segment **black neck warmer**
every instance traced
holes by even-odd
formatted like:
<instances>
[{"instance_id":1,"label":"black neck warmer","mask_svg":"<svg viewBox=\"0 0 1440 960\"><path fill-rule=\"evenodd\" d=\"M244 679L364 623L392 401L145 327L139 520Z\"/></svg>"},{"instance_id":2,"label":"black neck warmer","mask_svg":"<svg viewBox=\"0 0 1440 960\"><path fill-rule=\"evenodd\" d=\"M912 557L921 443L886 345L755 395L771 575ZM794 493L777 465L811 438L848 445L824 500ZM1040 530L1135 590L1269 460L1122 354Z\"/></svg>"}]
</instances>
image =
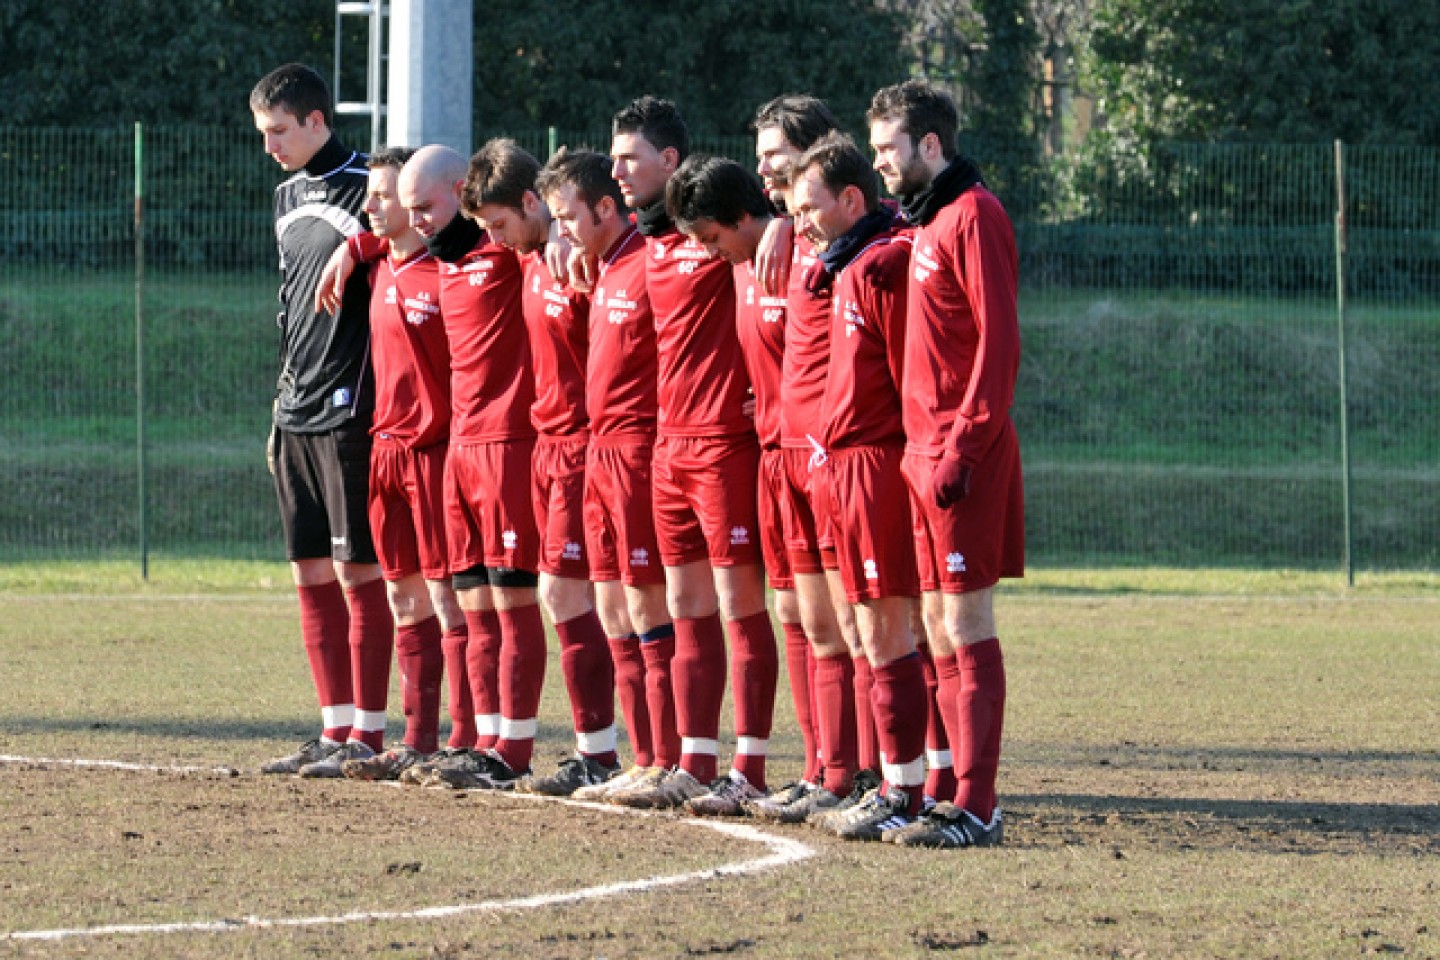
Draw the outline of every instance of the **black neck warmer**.
<instances>
[{"instance_id":1,"label":"black neck warmer","mask_svg":"<svg viewBox=\"0 0 1440 960\"><path fill-rule=\"evenodd\" d=\"M926 187L914 193L900 197L902 208L909 222L917 226L923 226L931 221L938 212L971 187L984 184L979 168L972 159L959 153L943 171L933 178Z\"/></svg>"},{"instance_id":2,"label":"black neck warmer","mask_svg":"<svg viewBox=\"0 0 1440 960\"><path fill-rule=\"evenodd\" d=\"M477 223L458 212L450 223L431 238L426 240L426 245L430 253L440 260L449 263L459 262L477 245L483 232Z\"/></svg>"}]
</instances>

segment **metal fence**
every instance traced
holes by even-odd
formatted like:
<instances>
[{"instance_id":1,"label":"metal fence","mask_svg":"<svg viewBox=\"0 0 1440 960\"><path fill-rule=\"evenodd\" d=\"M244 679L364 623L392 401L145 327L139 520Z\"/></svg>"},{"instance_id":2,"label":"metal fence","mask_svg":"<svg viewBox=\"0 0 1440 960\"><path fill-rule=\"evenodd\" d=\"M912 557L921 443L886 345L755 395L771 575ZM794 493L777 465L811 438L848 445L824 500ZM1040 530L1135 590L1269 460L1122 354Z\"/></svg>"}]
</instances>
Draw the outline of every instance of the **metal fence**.
<instances>
[{"instance_id":1,"label":"metal fence","mask_svg":"<svg viewBox=\"0 0 1440 960\"><path fill-rule=\"evenodd\" d=\"M1392 569L1435 568L1440 491L1440 154L1440 149L1348 147L1340 165L1330 145L1172 145L1123 158L1049 159L975 148L983 168L1015 219L1021 251L1023 357L1016 410L1026 468L1029 553L1035 564L1160 564ZM280 557L279 528L262 450L275 368L275 257L269 208L278 172L248 129L146 128L137 166L137 130L0 130L0 383L0 559L171 556ZM605 131L512 131L540 157L559 144L605 146ZM751 160L749 140L696 137L696 147ZM1344 184L1348 244L1337 258L1337 187ZM141 243L136 235L136 188L144 194Z\"/></svg>"}]
</instances>

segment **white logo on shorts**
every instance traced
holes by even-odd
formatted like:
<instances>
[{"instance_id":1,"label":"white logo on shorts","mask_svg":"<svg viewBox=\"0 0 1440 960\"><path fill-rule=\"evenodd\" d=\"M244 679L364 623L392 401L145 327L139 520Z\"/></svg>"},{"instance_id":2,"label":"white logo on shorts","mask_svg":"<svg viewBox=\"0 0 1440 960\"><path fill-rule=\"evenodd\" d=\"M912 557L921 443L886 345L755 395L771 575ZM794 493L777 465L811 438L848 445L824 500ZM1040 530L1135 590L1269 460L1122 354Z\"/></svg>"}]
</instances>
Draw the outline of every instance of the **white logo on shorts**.
<instances>
[{"instance_id":1,"label":"white logo on shorts","mask_svg":"<svg viewBox=\"0 0 1440 960\"><path fill-rule=\"evenodd\" d=\"M631 565L637 567L648 567L649 556L648 551L644 548L636 548L631 551Z\"/></svg>"},{"instance_id":2,"label":"white logo on shorts","mask_svg":"<svg viewBox=\"0 0 1440 960\"><path fill-rule=\"evenodd\" d=\"M582 559L582 548L579 543L572 541L567 541L564 545L562 552L563 559L570 560L578 560Z\"/></svg>"},{"instance_id":3,"label":"white logo on shorts","mask_svg":"<svg viewBox=\"0 0 1440 960\"><path fill-rule=\"evenodd\" d=\"M946 562L947 572L952 573L959 573L966 572L967 568L964 556L958 552L947 553Z\"/></svg>"},{"instance_id":4,"label":"white logo on shorts","mask_svg":"<svg viewBox=\"0 0 1440 960\"><path fill-rule=\"evenodd\" d=\"M517 548L518 544L518 536L516 532L512 530L505 530L502 535L502 542L505 550L513 550Z\"/></svg>"},{"instance_id":5,"label":"white logo on shorts","mask_svg":"<svg viewBox=\"0 0 1440 960\"><path fill-rule=\"evenodd\" d=\"M733 526L730 532L730 542L732 546L741 545L748 545L750 541L748 529L743 526Z\"/></svg>"},{"instance_id":6,"label":"white logo on shorts","mask_svg":"<svg viewBox=\"0 0 1440 960\"><path fill-rule=\"evenodd\" d=\"M866 559L864 562L864 570L866 579L872 581L878 581L878 565L874 559Z\"/></svg>"}]
</instances>

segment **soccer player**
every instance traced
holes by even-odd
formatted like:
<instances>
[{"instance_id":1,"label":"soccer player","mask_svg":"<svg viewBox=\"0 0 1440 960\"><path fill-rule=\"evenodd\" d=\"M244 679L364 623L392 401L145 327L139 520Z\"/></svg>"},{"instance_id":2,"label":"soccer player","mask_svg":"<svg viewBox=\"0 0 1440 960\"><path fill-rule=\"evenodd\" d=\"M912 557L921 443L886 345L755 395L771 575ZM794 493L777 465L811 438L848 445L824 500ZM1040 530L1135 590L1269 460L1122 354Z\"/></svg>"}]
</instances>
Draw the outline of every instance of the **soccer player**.
<instances>
[{"instance_id":1,"label":"soccer player","mask_svg":"<svg viewBox=\"0 0 1440 960\"><path fill-rule=\"evenodd\" d=\"M823 250L814 282L833 285L829 371L821 412L821 436L814 485L821 516L831 527L840 570L831 574L831 586L852 604L860 637L873 672L872 703L881 750L884 782L852 807L829 816L827 825L843 838L872 840L912 822L922 809L925 776L926 692L924 670L910 625L919 590L907 489L900 468L905 443L901 420L901 392L910 237L894 211L879 203L877 178L864 155L846 135L832 132L814 143L795 163L794 199L797 228Z\"/></svg>"},{"instance_id":2,"label":"soccer player","mask_svg":"<svg viewBox=\"0 0 1440 960\"><path fill-rule=\"evenodd\" d=\"M654 515L675 631L674 686L677 722L682 740L680 765L650 790L629 790L614 799L634 806L665 807L681 806L696 814L725 812L766 792L765 766L778 670L774 632L765 601L755 496L760 452L752 418L746 412L750 384L735 329L735 293L731 266L676 230L665 209L665 184L689 152L687 127L674 103L644 95L618 112L612 122L612 171L646 241L646 283L655 320L659 374L659 416L654 461ZM727 630L734 654L736 747L729 775L717 779L718 730L725 684Z\"/></svg>"},{"instance_id":3,"label":"soccer player","mask_svg":"<svg viewBox=\"0 0 1440 960\"><path fill-rule=\"evenodd\" d=\"M248 103L265 149L292 176L276 188L274 215L282 279L279 292L280 368L269 449L288 555L299 598L302 636L321 710L322 732L292 754L266 763L261 771L274 774L337 775L342 761L381 749L386 719L384 701L355 701L355 676L380 661L388 671L393 622L369 529L367 507L373 379L368 361L367 286L364 276L352 276L337 310L323 311L313 308L320 272L335 248L366 228L362 211L368 175L363 155L342 145L331 131L332 101L324 80L308 66L288 63L263 77L252 90Z\"/></svg>"},{"instance_id":4,"label":"soccer player","mask_svg":"<svg viewBox=\"0 0 1440 960\"><path fill-rule=\"evenodd\" d=\"M568 796L581 787L604 783L619 773L614 720L614 672L605 632L594 607L584 546L584 462L590 438L585 399L589 300L552 279L543 257L553 218L535 187L541 164L511 139L488 141L471 159L462 197L462 211L488 232L492 240L519 253L523 266L522 309L529 336L535 376L535 402L529 414L538 436L534 453L532 499L540 539L539 594L559 637L562 669L570 701L578 751L554 775L522 781L520 789L552 796Z\"/></svg>"},{"instance_id":5,"label":"soccer player","mask_svg":"<svg viewBox=\"0 0 1440 960\"><path fill-rule=\"evenodd\" d=\"M732 263L737 297L736 328L755 398L755 421L762 449L757 495L762 553L769 583L775 598L775 612L784 630L794 703L805 743L806 765L803 782L816 783L821 755L811 719L809 643L801 627L781 517L784 460L780 445L780 383L785 342L785 298L764 295L756 273L755 260L760 243L773 221L769 200L757 175L729 159L693 155L685 160L667 184L667 209L681 231L704 246L709 253ZM733 796L711 800L717 813L738 814L751 807ZM778 805L796 799L794 784L765 800ZM737 689L747 678L732 676Z\"/></svg>"},{"instance_id":6,"label":"soccer player","mask_svg":"<svg viewBox=\"0 0 1440 960\"><path fill-rule=\"evenodd\" d=\"M535 387L528 336L521 307L522 268L514 253L489 239L479 225L461 213L460 199L467 173L467 160L449 147L433 145L420 149L401 171L397 190L411 222L440 262L440 301L450 347L452 370L452 423L445 475L447 526L453 583L469 627L468 670L479 731L475 749L437 763L433 777L449 786L509 790L530 768L546 659L544 628L537 597L539 546L530 488L535 432L530 419Z\"/></svg>"},{"instance_id":7,"label":"soccer player","mask_svg":"<svg viewBox=\"0 0 1440 960\"><path fill-rule=\"evenodd\" d=\"M1017 434L1010 416L1020 350L1017 310L1018 263L1012 224L997 198L986 189L974 163L957 152L958 114L951 97L926 83L910 81L877 91L867 115L876 168L916 229L914 258L909 283L904 389L905 471L923 549L918 550L926 619L940 684L939 703L954 754L957 787L953 803L939 803L924 821L893 836L899 843L954 848L995 845L1002 841L1002 819L995 792L1007 680L993 612L993 588L1000 578L1024 575L1023 487Z\"/></svg>"},{"instance_id":8,"label":"soccer player","mask_svg":"<svg viewBox=\"0 0 1440 960\"><path fill-rule=\"evenodd\" d=\"M575 799L606 800L632 789L647 789L667 774L680 756L671 674L675 644L652 513L652 460L658 412L656 334L645 278L646 248L628 213L608 157L594 151L559 151L544 167L536 184L563 235L598 266L589 315L589 348L584 395L592 433L585 465L584 513L586 544L598 612L610 646L619 696L634 754L634 764L617 778L575 790Z\"/></svg>"}]
</instances>

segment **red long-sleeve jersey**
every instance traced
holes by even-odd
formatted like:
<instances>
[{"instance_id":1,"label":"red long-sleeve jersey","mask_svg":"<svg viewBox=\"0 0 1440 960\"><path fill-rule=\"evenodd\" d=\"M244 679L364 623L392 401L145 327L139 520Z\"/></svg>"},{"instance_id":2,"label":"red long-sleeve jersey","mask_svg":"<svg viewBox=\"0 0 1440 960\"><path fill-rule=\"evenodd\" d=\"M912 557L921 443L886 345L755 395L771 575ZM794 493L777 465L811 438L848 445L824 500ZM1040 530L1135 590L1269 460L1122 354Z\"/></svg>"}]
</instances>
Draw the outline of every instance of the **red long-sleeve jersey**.
<instances>
[{"instance_id":1,"label":"red long-sleeve jersey","mask_svg":"<svg viewBox=\"0 0 1440 960\"><path fill-rule=\"evenodd\" d=\"M537 251L521 257L524 270L522 308L528 330L535 381L535 401L531 411L531 422L538 433L554 436L570 436L586 431L589 422L585 403L587 358L589 339L588 320L589 298L552 279L541 253Z\"/></svg>"},{"instance_id":2,"label":"red long-sleeve jersey","mask_svg":"<svg viewBox=\"0 0 1440 960\"><path fill-rule=\"evenodd\" d=\"M979 462L1009 415L1019 366L1020 344L1017 310L1018 260L1012 225L998 199L983 187L970 188L914 233L915 248L909 282L908 329L905 358L904 419L908 450L934 456L949 448L966 464Z\"/></svg>"},{"instance_id":3,"label":"red long-sleeve jersey","mask_svg":"<svg viewBox=\"0 0 1440 960\"><path fill-rule=\"evenodd\" d=\"M646 285L646 244L637 230L631 226L601 259L600 272L589 310L589 351L586 380L586 406L593 436L655 435L657 415L657 360L655 323Z\"/></svg>"},{"instance_id":4,"label":"red long-sleeve jersey","mask_svg":"<svg viewBox=\"0 0 1440 960\"><path fill-rule=\"evenodd\" d=\"M892 228L878 235L839 273L834 283L830 335L831 357L823 407L824 447L833 449L903 443L901 386L903 382L906 342L907 269L910 263L912 238L908 230Z\"/></svg>"},{"instance_id":5,"label":"red long-sleeve jersey","mask_svg":"<svg viewBox=\"0 0 1440 960\"><path fill-rule=\"evenodd\" d=\"M734 266L737 302L736 315L736 329L751 384L756 406L754 424L763 449L777 449L780 443L781 395L781 376L785 348L786 298L765 296L753 272L753 264L745 263Z\"/></svg>"},{"instance_id":6,"label":"red long-sleeve jersey","mask_svg":"<svg viewBox=\"0 0 1440 960\"><path fill-rule=\"evenodd\" d=\"M830 356L831 287L816 293L806 287L806 278L818 263L818 257L812 244L797 231L793 242L792 263L788 282L785 348L782 368L780 426L782 447L811 449L811 436L818 442L823 431L822 414Z\"/></svg>"},{"instance_id":7,"label":"red long-sleeve jersey","mask_svg":"<svg viewBox=\"0 0 1440 960\"><path fill-rule=\"evenodd\" d=\"M395 440L410 448L424 448L447 440L450 422L450 362L448 342L440 307L438 265L433 256L423 250L400 262L387 255L371 273L373 286L370 310L370 335L376 390L373 434Z\"/></svg>"}]
</instances>

